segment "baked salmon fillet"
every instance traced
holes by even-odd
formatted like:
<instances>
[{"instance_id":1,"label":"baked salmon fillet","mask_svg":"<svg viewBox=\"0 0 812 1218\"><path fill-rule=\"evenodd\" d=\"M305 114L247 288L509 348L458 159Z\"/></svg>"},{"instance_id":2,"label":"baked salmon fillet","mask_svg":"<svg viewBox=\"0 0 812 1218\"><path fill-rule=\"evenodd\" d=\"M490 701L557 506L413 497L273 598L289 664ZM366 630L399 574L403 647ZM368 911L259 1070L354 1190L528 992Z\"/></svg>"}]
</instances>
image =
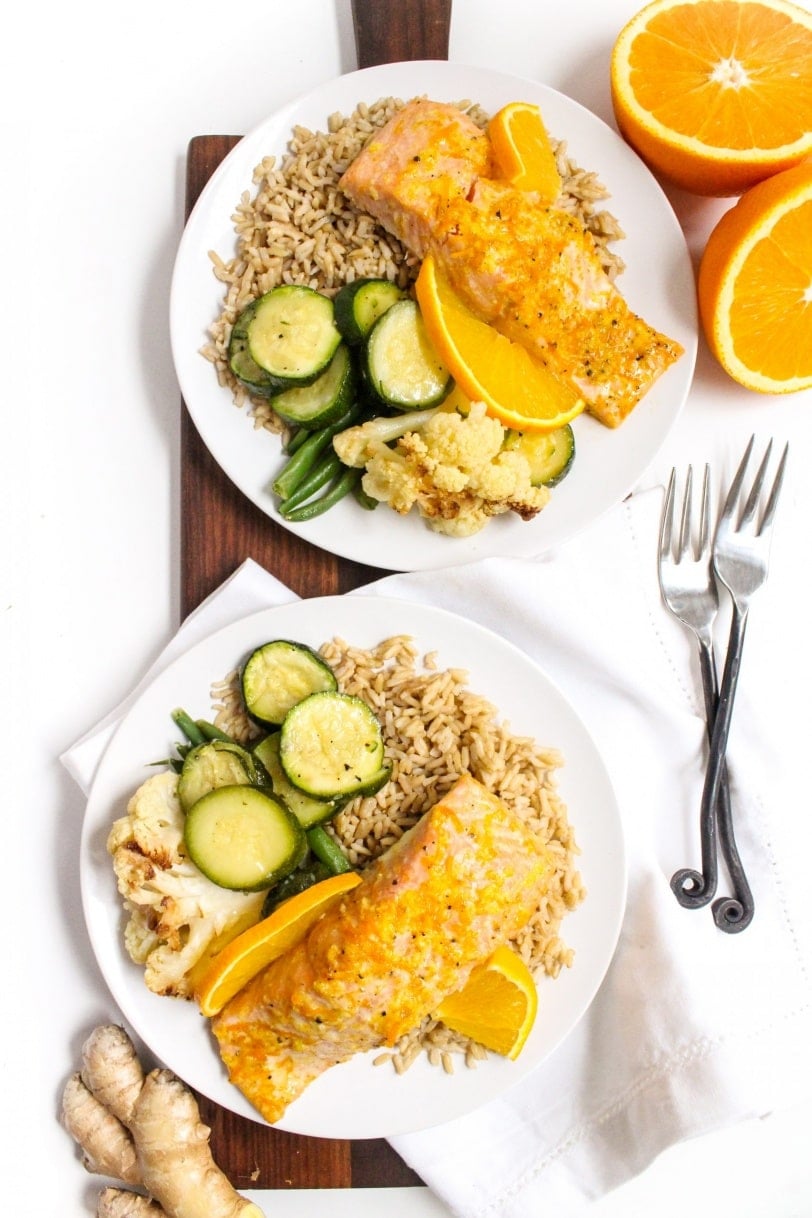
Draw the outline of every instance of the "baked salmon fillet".
<instances>
[{"instance_id":1,"label":"baked salmon fillet","mask_svg":"<svg viewBox=\"0 0 812 1218\"><path fill-rule=\"evenodd\" d=\"M421 259L431 252L461 299L475 315L521 345L555 373L569 380L586 400L588 410L606 426L617 427L661 375L681 356L684 348L636 315L606 274L592 236L575 216L497 179L488 136L461 111L449 104L418 100L403 107L362 150L341 177L340 186L356 206L372 215Z\"/></svg>"},{"instance_id":2,"label":"baked salmon fillet","mask_svg":"<svg viewBox=\"0 0 812 1218\"><path fill-rule=\"evenodd\" d=\"M462 987L473 968L526 924L538 906L553 865L546 848L502 801L467 774L399 841L363 872L361 883L324 914L300 943L276 960L238 993L211 1022L229 1077L264 1118L273 1124L313 1080L330 1067L368 1050L393 1043L434 1011L444 997Z\"/></svg>"}]
</instances>

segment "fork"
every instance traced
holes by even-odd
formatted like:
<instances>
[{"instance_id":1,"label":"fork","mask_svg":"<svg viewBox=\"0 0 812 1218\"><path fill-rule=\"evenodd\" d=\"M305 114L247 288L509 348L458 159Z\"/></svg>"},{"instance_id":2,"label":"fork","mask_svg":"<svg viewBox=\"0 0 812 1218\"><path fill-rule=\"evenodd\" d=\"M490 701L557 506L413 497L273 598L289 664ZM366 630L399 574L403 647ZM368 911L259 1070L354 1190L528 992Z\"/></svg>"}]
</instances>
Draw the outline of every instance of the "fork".
<instances>
[{"instance_id":1,"label":"fork","mask_svg":"<svg viewBox=\"0 0 812 1218\"><path fill-rule=\"evenodd\" d=\"M701 819L710 816L717 803L725 771L725 757L751 599L767 579L774 517L785 473L788 445L784 449L759 520L757 516L772 449L771 439L747 496L742 506L744 479L754 443L752 435L727 496L717 526L713 548L713 562L716 575L729 591L733 608L728 648L711 738L709 756L702 796ZM723 929L741 929L741 925L728 925L723 902L714 912L716 923ZM752 900L748 912L752 916Z\"/></svg>"},{"instance_id":2,"label":"fork","mask_svg":"<svg viewBox=\"0 0 812 1218\"><path fill-rule=\"evenodd\" d=\"M688 466L678 535L674 549L677 508L676 497L676 471L672 469L662 513L659 548L658 577L664 602L673 615L694 634L698 644L708 737L710 741L718 700L718 679L712 641L712 627L718 611L719 599L712 564L710 529L710 469L706 464L702 486L699 529L696 548L692 544L693 468ZM722 899L714 904L714 915L718 925L724 924L724 929L742 930L752 918L752 896L735 843L726 770L723 766L716 805L709 805L700 823L702 872L684 867L673 876L671 886L681 904L692 909L708 904L715 894L718 881L716 846L717 822L721 847L736 897Z\"/></svg>"}]
</instances>

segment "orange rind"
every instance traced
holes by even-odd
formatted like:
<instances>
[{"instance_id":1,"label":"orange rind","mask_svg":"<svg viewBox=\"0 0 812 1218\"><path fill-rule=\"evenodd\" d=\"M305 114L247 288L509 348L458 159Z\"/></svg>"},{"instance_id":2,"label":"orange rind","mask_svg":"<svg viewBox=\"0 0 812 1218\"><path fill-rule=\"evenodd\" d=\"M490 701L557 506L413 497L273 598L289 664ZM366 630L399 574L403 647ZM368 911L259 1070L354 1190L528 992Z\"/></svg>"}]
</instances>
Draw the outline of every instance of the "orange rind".
<instances>
[{"instance_id":1,"label":"orange rind","mask_svg":"<svg viewBox=\"0 0 812 1218\"><path fill-rule=\"evenodd\" d=\"M485 962L474 969L464 987L443 1000L435 1014L449 1028L512 1060L518 1057L530 1034L537 1015L538 995L532 974L520 956L508 946L500 946Z\"/></svg>"},{"instance_id":2,"label":"orange rind","mask_svg":"<svg viewBox=\"0 0 812 1218\"><path fill-rule=\"evenodd\" d=\"M812 13L786 0L655 0L635 15L619 34L612 51L610 73L612 103L620 132L654 171L684 189L706 196L732 196L812 155Z\"/></svg>"},{"instance_id":3,"label":"orange rind","mask_svg":"<svg viewBox=\"0 0 812 1218\"><path fill-rule=\"evenodd\" d=\"M584 410L585 401L570 383L555 375L537 360L523 347L507 338L490 325L476 318L453 290L433 256L429 253L422 263L415 289L427 335L435 351L469 401L483 401L489 415L511 428L526 432L544 432L553 430L569 422Z\"/></svg>"}]
</instances>

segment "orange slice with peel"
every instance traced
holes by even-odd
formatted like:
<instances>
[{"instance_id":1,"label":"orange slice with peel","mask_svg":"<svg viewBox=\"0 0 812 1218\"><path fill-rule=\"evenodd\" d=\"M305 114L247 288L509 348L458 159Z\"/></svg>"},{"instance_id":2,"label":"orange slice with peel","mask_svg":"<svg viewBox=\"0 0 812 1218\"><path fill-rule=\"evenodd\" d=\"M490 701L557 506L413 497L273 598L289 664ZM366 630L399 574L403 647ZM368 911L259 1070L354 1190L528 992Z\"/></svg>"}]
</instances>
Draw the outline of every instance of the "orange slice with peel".
<instances>
[{"instance_id":1,"label":"orange slice with peel","mask_svg":"<svg viewBox=\"0 0 812 1218\"><path fill-rule=\"evenodd\" d=\"M314 924L339 899L362 881L357 872L346 872L328 878L315 884L285 901L267 917L239 935L214 957L196 989L195 995L203 1015L215 1016L228 1001L275 959L297 944Z\"/></svg>"},{"instance_id":2,"label":"orange slice with peel","mask_svg":"<svg viewBox=\"0 0 812 1218\"><path fill-rule=\"evenodd\" d=\"M473 970L465 987L443 1000L436 1012L437 1016L446 1026L511 1059L516 1059L526 1042L535 1021L538 1005L537 990L531 973L519 955L507 946L501 946L483 963Z\"/></svg>"},{"instance_id":3,"label":"orange slice with peel","mask_svg":"<svg viewBox=\"0 0 812 1218\"><path fill-rule=\"evenodd\" d=\"M526 432L546 432L565 425L584 410L585 402L572 385L553 374L523 347L500 334L494 327L476 318L456 294L430 253L423 261L415 288L425 328L435 352L469 400L485 402L487 413L507 426Z\"/></svg>"},{"instance_id":4,"label":"orange slice with peel","mask_svg":"<svg viewBox=\"0 0 812 1218\"><path fill-rule=\"evenodd\" d=\"M812 12L786 0L654 0L634 16L618 35L611 57L610 74L613 109L621 133L650 167L683 188L705 196L734 195L812 154Z\"/></svg>"},{"instance_id":5,"label":"orange slice with peel","mask_svg":"<svg viewBox=\"0 0 812 1218\"><path fill-rule=\"evenodd\" d=\"M524 102L512 102L500 109L489 121L488 132L496 164L503 178L520 190L537 192L542 202L552 203L559 197L562 184L552 146L538 105Z\"/></svg>"},{"instance_id":6,"label":"orange slice with peel","mask_svg":"<svg viewBox=\"0 0 812 1218\"><path fill-rule=\"evenodd\" d=\"M812 387L812 162L806 162L754 186L721 218L708 239L698 272L698 300L703 331L714 355L734 380L755 391L774 394L792 392Z\"/></svg>"}]
</instances>

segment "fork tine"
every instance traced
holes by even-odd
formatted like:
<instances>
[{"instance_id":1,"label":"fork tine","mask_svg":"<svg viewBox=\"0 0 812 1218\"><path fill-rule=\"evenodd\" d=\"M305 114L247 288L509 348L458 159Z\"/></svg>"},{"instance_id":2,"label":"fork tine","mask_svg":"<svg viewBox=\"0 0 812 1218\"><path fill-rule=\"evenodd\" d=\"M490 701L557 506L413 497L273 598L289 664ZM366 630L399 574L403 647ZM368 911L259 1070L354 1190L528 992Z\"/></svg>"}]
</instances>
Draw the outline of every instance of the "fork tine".
<instances>
[{"instance_id":1,"label":"fork tine","mask_svg":"<svg viewBox=\"0 0 812 1218\"><path fill-rule=\"evenodd\" d=\"M747 467L754 443L755 436L751 436L742 459L727 495L720 517L718 526L729 523L738 500Z\"/></svg>"},{"instance_id":2,"label":"fork tine","mask_svg":"<svg viewBox=\"0 0 812 1218\"><path fill-rule=\"evenodd\" d=\"M678 547L678 559L682 559L688 554L691 538L691 511L693 492L693 475L692 466L688 465L686 479L682 509Z\"/></svg>"},{"instance_id":3,"label":"fork tine","mask_svg":"<svg viewBox=\"0 0 812 1218\"><path fill-rule=\"evenodd\" d=\"M672 468L662 512L659 547L659 557L661 561L667 558L670 554L672 543L675 495L676 468Z\"/></svg>"},{"instance_id":4,"label":"fork tine","mask_svg":"<svg viewBox=\"0 0 812 1218\"><path fill-rule=\"evenodd\" d=\"M704 474L702 490L699 547L700 556L707 552L710 544L710 467L706 462Z\"/></svg>"},{"instance_id":5,"label":"fork tine","mask_svg":"<svg viewBox=\"0 0 812 1218\"><path fill-rule=\"evenodd\" d=\"M742 512L740 520L740 526L750 523L754 518L766 475L772 448L772 438L768 444Z\"/></svg>"},{"instance_id":6,"label":"fork tine","mask_svg":"<svg viewBox=\"0 0 812 1218\"><path fill-rule=\"evenodd\" d=\"M779 495L782 487L788 453L788 442L784 448L776 475L770 493L765 511L758 531L759 535L763 534L772 524L776 509Z\"/></svg>"}]
</instances>

